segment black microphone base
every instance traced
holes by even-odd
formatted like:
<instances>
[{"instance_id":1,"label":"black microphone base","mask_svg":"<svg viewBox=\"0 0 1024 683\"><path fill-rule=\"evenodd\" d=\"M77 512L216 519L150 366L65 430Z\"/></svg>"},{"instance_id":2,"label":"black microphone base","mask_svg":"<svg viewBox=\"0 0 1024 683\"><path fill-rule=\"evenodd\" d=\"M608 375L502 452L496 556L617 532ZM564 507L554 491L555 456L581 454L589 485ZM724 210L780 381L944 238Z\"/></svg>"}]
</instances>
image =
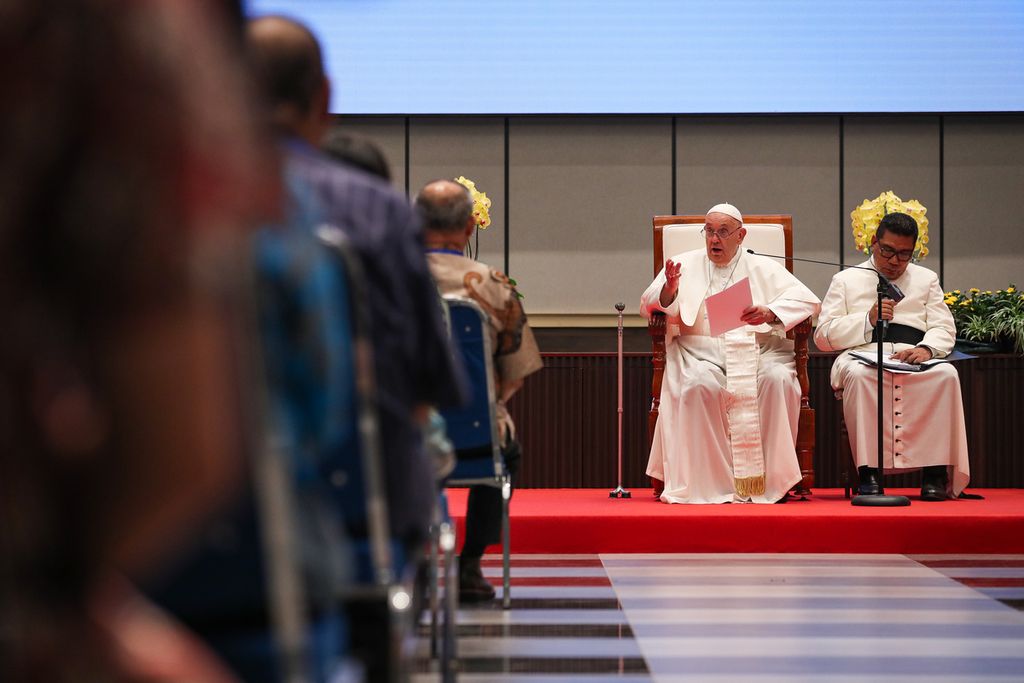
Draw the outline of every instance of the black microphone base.
<instances>
[{"instance_id":1,"label":"black microphone base","mask_svg":"<svg viewBox=\"0 0 1024 683\"><path fill-rule=\"evenodd\" d=\"M863 494L854 496L851 501L852 505L857 506L880 507L896 507L907 506L911 505L909 497L882 493L880 494L867 495Z\"/></svg>"}]
</instances>

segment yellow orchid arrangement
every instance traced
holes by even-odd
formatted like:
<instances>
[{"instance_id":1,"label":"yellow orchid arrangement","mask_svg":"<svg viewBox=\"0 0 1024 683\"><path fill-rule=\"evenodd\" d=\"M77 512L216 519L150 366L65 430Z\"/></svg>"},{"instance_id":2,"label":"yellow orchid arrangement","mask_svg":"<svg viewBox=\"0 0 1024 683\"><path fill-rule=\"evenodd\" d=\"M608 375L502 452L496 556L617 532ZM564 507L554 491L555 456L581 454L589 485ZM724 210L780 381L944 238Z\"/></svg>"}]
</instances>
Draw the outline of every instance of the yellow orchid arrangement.
<instances>
[{"instance_id":1,"label":"yellow orchid arrangement","mask_svg":"<svg viewBox=\"0 0 1024 683\"><path fill-rule=\"evenodd\" d=\"M473 201L473 216L477 227L482 230L487 228L491 223L489 215L489 210L491 206L491 201L484 192L477 190L475 182L463 176L460 176L454 180L468 189L472 195Z\"/></svg>"},{"instance_id":2,"label":"yellow orchid arrangement","mask_svg":"<svg viewBox=\"0 0 1024 683\"><path fill-rule=\"evenodd\" d=\"M880 221L886 214L898 212L910 215L918 223L918 236L914 252L914 260L922 260L928 255L928 220L926 216L927 209L917 200L904 201L889 190L872 199L863 201L851 214L853 232L856 248L866 254L871 255L870 247Z\"/></svg>"}]
</instances>

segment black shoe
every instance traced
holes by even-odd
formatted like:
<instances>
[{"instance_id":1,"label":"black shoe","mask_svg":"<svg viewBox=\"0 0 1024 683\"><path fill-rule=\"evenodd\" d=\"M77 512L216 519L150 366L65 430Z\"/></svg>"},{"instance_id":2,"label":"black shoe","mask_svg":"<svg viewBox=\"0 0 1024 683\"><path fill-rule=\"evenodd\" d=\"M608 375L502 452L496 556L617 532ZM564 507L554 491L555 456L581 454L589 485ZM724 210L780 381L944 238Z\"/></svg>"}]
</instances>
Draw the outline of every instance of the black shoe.
<instances>
[{"instance_id":1,"label":"black shoe","mask_svg":"<svg viewBox=\"0 0 1024 683\"><path fill-rule=\"evenodd\" d=\"M877 469L866 466L860 466L858 469L859 478L858 495L878 495L881 489L877 474Z\"/></svg>"},{"instance_id":2,"label":"black shoe","mask_svg":"<svg viewBox=\"0 0 1024 683\"><path fill-rule=\"evenodd\" d=\"M921 494L921 501L938 502L947 500L946 490L947 470L945 466L927 466L923 468Z\"/></svg>"},{"instance_id":3,"label":"black shoe","mask_svg":"<svg viewBox=\"0 0 1024 683\"><path fill-rule=\"evenodd\" d=\"M480 565L480 558L467 558L459 557L459 599L461 603L477 603L493 600L495 596L495 588L484 578Z\"/></svg>"}]
</instances>

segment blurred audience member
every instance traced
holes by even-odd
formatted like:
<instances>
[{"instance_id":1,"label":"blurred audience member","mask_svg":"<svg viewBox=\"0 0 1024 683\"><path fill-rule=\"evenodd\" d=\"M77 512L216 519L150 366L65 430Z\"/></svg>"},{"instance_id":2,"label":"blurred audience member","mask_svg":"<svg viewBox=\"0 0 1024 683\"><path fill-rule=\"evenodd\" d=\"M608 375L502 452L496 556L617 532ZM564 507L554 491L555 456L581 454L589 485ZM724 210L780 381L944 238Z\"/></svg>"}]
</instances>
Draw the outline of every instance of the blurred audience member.
<instances>
[{"instance_id":1,"label":"blurred audience member","mask_svg":"<svg viewBox=\"0 0 1024 683\"><path fill-rule=\"evenodd\" d=\"M0 677L4 681L227 681L232 676L196 641L138 595L122 577L151 571L220 502L238 475L239 395L233 303L238 296L233 257L253 197L274 197L254 170L267 167L246 116L243 92L220 46L219 20L197 1L138 3L109 0L6 0L0 7L0 83L5 101L0 114L0 273L0 308L4 320L0 344Z\"/></svg>"},{"instance_id":2,"label":"blurred audience member","mask_svg":"<svg viewBox=\"0 0 1024 683\"><path fill-rule=\"evenodd\" d=\"M464 256L466 246L477 228L473 212L473 199L467 188L452 180L436 180L424 186L416 197L415 204L424 221L429 265L441 293L471 299L482 307L488 318L494 355L494 382L500 445L507 469L514 483L518 471L521 454L512 419L505 404L521 388L525 377L542 368L543 362L516 289L507 276L496 269ZM487 485L471 486L467 504L465 537L459 559L459 595L462 602L480 602L493 599L495 590L483 575L480 562L486 547L501 541L502 498L500 489Z\"/></svg>"},{"instance_id":3,"label":"blurred audience member","mask_svg":"<svg viewBox=\"0 0 1024 683\"><path fill-rule=\"evenodd\" d=\"M378 145L370 139L350 133L338 128L333 128L325 137L322 148L331 158L359 169L384 180L390 182L391 176L390 168L386 157Z\"/></svg>"},{"instance_id":4,"label":"blurred audience member","mask_svg":"<svg viewBox=\"0 0 1024 683\"><path fill-rule=\"evenodd\" d=\"M355 167L389 182L391 178L390 169L384 154L378 145L369 138L351 134L335 128L328 133L322 146L323 150L334 160ZM455 454L451 443L446 434L445 420L435 408L430 406L422 426L425 452L432 463L436 479L439 483L455 468ZM438 293L439 302L442 312L447 313Z\"/></svg>"},{"instance_id":5,"label":"blurred audience member","mask_svg":"<svg viewBox=\"0 0 1024 683\"><path fill-rule=\"evenodd\" d=\"M251 21L247 32L252 63L284 148L286 169L309 184L323 206L327 222L341 230L360 258L367 280L377 389L376 404L381 426L381 442L387 485L388 512L393 536L415 553L426 536L436 493L432 466L423 449L421 427L428 406L457 404L462 397L435 289L423 254L421 229L408 201L379 179L331 160L316 148L327 130L330 87L323 68L319 43L307 28L289 19L270 16ZM350 529L356 535L364 530Z\"/></svg>"}]
</instances>

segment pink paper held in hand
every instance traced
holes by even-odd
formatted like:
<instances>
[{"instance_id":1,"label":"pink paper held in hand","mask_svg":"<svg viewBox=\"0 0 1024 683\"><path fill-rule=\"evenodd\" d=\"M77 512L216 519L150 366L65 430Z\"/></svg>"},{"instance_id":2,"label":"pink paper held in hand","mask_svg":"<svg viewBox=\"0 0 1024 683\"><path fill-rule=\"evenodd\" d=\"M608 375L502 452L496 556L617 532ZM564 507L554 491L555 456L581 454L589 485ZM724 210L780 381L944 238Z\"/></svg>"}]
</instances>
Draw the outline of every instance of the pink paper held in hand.
<instances>
[{"instance_id":1,"label":"pink paper held in hand","mask_svg":"<svg viewBox=\"0 0 1024 683\"><path fill-rule=\"evenodd\" d=\"M719 293L708 297L705 301L706 310L708 315L709 334L714 337L747 324L741 318L744 310L752 305L752 299L749 278L744 278L734 285Z\"/></svg>"}]
</instances>

